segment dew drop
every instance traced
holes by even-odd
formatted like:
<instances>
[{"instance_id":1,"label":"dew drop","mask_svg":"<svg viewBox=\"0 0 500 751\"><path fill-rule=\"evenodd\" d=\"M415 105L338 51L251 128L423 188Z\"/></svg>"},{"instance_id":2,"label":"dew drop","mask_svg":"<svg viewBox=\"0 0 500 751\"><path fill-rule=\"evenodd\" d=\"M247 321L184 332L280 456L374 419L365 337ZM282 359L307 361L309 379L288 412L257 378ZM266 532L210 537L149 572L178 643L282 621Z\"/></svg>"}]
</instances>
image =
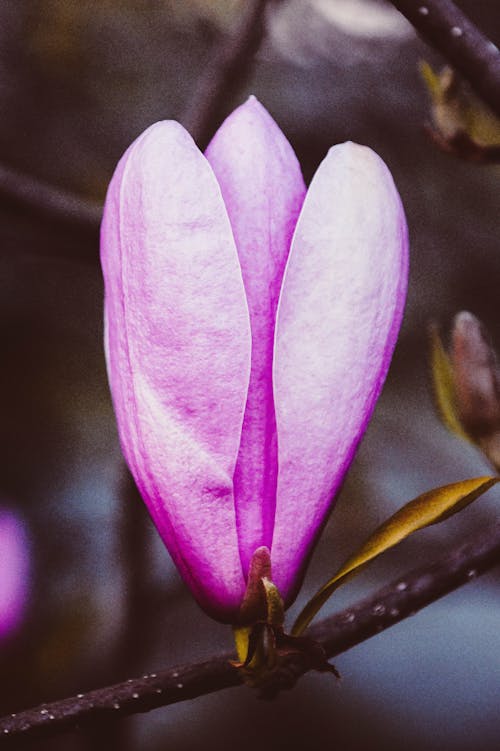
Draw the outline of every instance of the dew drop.
<instances>
[{"instance_id":1,"label":"dew drop","mask_svg":"<svg viewBox=\"0 0 500 751\"><path fill-rule=\"evenodd\" d=\"M352 613L347 613L344 617L344 621L347 623L353 623L355 619L355 615Z\"/></svg>"},{"instance_id":2,"label":"dew drop","mask_svg":"<svg viewBox=\"0 0 500 751\"><path fill-rule=\"evenodd\" d=\"M463 30L459 27L455 26L451 28L450 32L453 37L458 38L462 36L463 34Z\"/></svg>"},{"instance_id":3,"label":"dew drop","mask_svg":"<svg viewBox=\"0 0 500 751\"><path fill-rule=\"evenodd\" d=\"M381 615L385 614L386 610L385 606L381 604L376 604L372 609L372 613L375 615Z\"/></svg>"},{"instance_id":4,"label":"dew drop","mask_svg":"<svg viewBox=\"0 0 500 751\"><path fill-rule=\"evenodd\" d=\"M40 709L40 714L43 715L44 715L48 714L48 710L46 709L42 709L41 711Z\"/></svg>"},{"instance_id":5,"label":"dew drop","mask_svg":"<svg viewBox=\"0 0 500 751\"><path fill-rule=\"evenodd\" d=\"M155 690L156 694L160 694L162 693L162 689L160 688L158 688Z\"/></svg>"},{"instance_id":6,"label":"dew drop","mask_svg":"<svg viewBox=\"0 0 500 751\"><path fill-rule=\"evenodd\" d=\"M467 572L467 576L470 580L471 579L477 576L477 570L475 569L471 569Z\"/></svg>"},{"instance_id":7,"label":"dew drop","mask_svg":"<svg viewBox=\"0 0 500 751\"><path fill-rule=\"evenodd\" d=\"M179 674L177 671L172 673L173 678L177 678L179 675Z\"/></svg>"},{"instance_id":8,"label":"dew drop","mask_svg":"<svg viewBox=\"0 0 500 751\"><path fill-rule=\"evenodd\" d=\"M406 582L402 581L397 584L396 589L399 591L404 591L406 590L408 586Z\"/></svg>"},{"instance_id":9,"label":"dew drop","mask_svg":"<svg viewBox=\"0 0 500 751\"><path fill-rule=\"evenodd\" d=\"M157 674L155 673L151 673L149 677L153 679L157 677Z\"/></svg>"},{"instance_id":10,"label":"dew drop","mask_svg":"<svg viewBox=\"0 0 500 751\"><path fill-rule=\"evenodd\" d=\"M115 703L114 702L113 707L115 710L119 710L120 708L120 707L119 703Z\"/></svg>"},{"instance_id":11,"label":"dew drop","mask_svg":"<svg viewBox=\"0 0 500 751\"><path fill-rule=\"evenodd\" d=\"M389 612L392 617L396 617L399 616L399 610L395 608L391 608Z\"/></svg>"},{"instance_id":12,"label":"dew drop","mask_svg":"<svg viewBox=\"0 0 500 751\"><path fill-rule=\"evenodd\" d=\"M84 694L80 693L78 695L77 693L77 698L80 699L84 698Z\"/></svg>"},{"instance_id":13,"label":"dew drop","mask_svg":"<svg viewBox=\"0 0 500 751\"><path fill-rule=\"evenodd\" d=\"M183 683L178 683L176 684L178 689L182 689L183 687Z\"/></svg>"},{"instance_id":14,"label":"dew drop","mask_svg":"<svg viewBox=\"0 0 500 751\"><path fill-rule=\"evenodd\" d=\"M132 683L133 681L133 679L127 679L127 683Z\"/></svg>"},{"instance_id":15,"label":"dew drop","mask_svg":"<svg viewBox=\"0 0 500 751\"><path fill-rule=\"evenodd\" d=\"M52 714L50 714L49 717L50 720L55 720L55 716Z\"/></svg>"},{"instance_id":16,"label":"dew drop","mask_svg":"<svg viewBox=\"0 0 500 751\"><path fill-rule=\"evenodd\" d=\"M423 6L419 7L418 11L420 15L425 16L429 15L429 10L426 6Z\"/></svg>"},{"instance_id":17,"label":"dew drop","mask_svg":"<svg viewBox=\"0 0 500 751\"><path fill-rule=\"evenodd\" d=\"M16 717L16 713L11 713L11 717L14 718Z\"/></svg>"},{"instance_id":18,"label":"dew drop","mask_svg":"<svg viewBox=\"0 0 500 751\"><path fill-rule=\"evenodd\" d=\"M9 729L5 728L3 731L4 734L9 734Z\"/></svg>"},{"instance_id":19,"label":"dew drop","mask_svg":"<svg viewBox=\"0 0 500 751\"><path fill-rule=\"evenodd\" d=\"M139 694L136 692L135 691L132 695L133 700L134 699L138 699L139 698Z\"/></svg>"}]
</instances>

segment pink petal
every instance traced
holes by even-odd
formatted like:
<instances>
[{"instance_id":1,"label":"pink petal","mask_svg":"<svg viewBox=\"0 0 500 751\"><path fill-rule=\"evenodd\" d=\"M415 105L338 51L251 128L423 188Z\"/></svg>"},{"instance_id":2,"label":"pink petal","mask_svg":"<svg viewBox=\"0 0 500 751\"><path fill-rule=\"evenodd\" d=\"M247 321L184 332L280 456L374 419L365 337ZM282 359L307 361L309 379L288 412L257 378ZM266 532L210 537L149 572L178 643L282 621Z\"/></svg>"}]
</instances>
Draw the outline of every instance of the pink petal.
<instances>
[{"instance_id":1,"label":"pink petal","mask_svg":"<svg viewBox=\"0 0 500 751\"><path fill-rule=\"evenodd\" d=\"M101 253L106 286L107 351L109 375L123 450L144 500L178 568L201 605L217 618L232 620L244 594L245 583L241 568L235 520L232 478L236 462L250 370L250 327L241 272L228 217L212 170L185 130L175 122L163 122L150 127L130 148L120 162L108 192L102 230Z\"/></svg>"},{"instance_id":2,"label":"pink petal","mask_svg":"<svg viewBox=\"0 0 500 751\"><path fill-rule=\"evenodd\" d=\"M288 602L295 596L305 564L369 420L387 372L402 317L407 279L407 228L400 199L387 167L369 148L346 144L332 148L313 179L298 221L287 266L277 316L274 373L274 390L278 431L279 471L275 526L271 554L274 581Z\"/></svg>"},{"instance_id":3,"label":"pink petal","mask_svg":"<svg viewBox=\"0 0 500 751\"><path fill-rule=\"evenodd\" d=\"M11 511L0 510L0 641L4 639L18 627L26 609L28 590L29 566L29 548L24 523Z\"/></svg>"},{"instance_id":4,"label":"pink petal","mask_svg":"<svg viewBox=\"0 0 500 751\"><path fill-rule=\"evenodd\" d=\"M206 154L218 180L232 226L243 276L249 309L252 334L252 367L239 453L234 479L237 527L242 564L246 576L253 553L259 546L271 546L276 501L277 461L276 429L272 383L272 365L275 318L282 278L296 221L305 195L305 188L299 164L289 143L275 122L255 98L251 98L227 118L208 147Z\"/></svg>"}]
</instances>

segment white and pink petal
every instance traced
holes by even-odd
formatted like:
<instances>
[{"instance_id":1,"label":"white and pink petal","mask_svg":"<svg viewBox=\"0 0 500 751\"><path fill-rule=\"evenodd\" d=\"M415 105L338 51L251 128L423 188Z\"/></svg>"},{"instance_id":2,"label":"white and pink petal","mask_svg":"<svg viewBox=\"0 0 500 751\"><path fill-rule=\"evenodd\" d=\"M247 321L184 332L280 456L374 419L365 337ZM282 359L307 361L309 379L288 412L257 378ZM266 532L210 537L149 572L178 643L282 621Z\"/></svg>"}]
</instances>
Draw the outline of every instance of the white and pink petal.
<instances>
[{"instance_id":1,"label":"white and pink petal","mask_svg":"<svg viewBox=\"0 0 500 751\"><path fill-rule=\"evenodd\" d=\"M233 231L242 272L249 312L252 335L252 365L239 451L234 477L236 522L243 569L246 577L251 558L258 547L271 545L274 522L277 475L277 447L272 375L275 318L284 270L296 221L305 196L305 187L299 164L291 146L271 116L255 98L251 97L246 103L236 109L224 122L207 148L206 154L220 186Z\"/></svg>"},{"instance_id":2,"label":"white and pink petal","mask_svg":"<svg viewBox=\"0 0 500 751\"><path fill-rule=\"evenodd\" d=\"M349 143L332 148L314 176L298 220L285 273L277 315L274 361L274 396L277 423L279 472L274 532L271 553L274 580L288 604L296 594L307 560L367 425L386 376L402 318L407 282L408 252L407 228L400 198L386 165L368 148Z\"/></svg>"},{"instance_id":3,"label":"white and pink petal","mask_svg":"<svg viewBox=\"0 0 500 751\"><path fill-rule=\"evenodd\" d=\"M122 159L109 188L102 229L101 252L106 288L105 304L108 371L122 447L140 491L160 533L180 571L202 607L221 620L233 620L245 591L234 511L233 476L237 458L250 373L251 340L248 309L233 235L219 186L209 165L183 127L171 121L153 125L132 145Z\"/></svg>"}]
</instances>

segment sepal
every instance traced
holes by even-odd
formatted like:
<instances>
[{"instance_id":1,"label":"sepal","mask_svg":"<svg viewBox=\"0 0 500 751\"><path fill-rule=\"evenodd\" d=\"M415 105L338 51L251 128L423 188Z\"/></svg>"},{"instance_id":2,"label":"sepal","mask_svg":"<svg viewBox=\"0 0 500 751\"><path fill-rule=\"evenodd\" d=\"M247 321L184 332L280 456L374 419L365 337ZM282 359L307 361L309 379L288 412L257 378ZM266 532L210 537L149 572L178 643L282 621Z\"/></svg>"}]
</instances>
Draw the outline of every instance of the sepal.
<instances>
[{"instance_id":1,"label":"sepal","mask_svg":"<svg viewBox=\"0 0 500 751\"><path fill-rule=\"evenodd\" d=\"M311 669L333 673L338 679L340 676L335 667L328 662L326 655L320 644L306 637L297 637L285 633L283 625L284 619L284 607L282 598L271 577L271 564L268 548L262 547L255 551L251 561L247 591L241 611L242 624L233 627L235 641L238 657L232 664L239 669L245 683L258 691L261 698L272 699L280 690L292 688L300 676ZM255 618L253 623L248 622L251 617Z\"/></svg>"}]
</instances>

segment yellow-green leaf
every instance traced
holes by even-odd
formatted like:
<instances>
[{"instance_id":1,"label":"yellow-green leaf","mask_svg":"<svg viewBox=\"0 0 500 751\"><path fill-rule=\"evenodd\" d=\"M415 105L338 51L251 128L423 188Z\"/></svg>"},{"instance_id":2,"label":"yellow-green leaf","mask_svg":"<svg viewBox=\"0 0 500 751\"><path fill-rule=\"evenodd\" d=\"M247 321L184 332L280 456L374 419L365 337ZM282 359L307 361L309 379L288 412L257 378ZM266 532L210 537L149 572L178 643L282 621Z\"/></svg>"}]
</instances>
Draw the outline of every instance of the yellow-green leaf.
<instances>
[{"instance_id":1,"label":"yellow-green leaf","mask_svg":"<svg viewBox=\"0 0 500 751\"><path fill-rule=\"evenodd\" d=\"M465 440L470 441L469 437L460 422L457 409L452 365L443 345L436 327L432 326L430 331L431 349L431 368L436 406L444 424L449 430Z\"/></svg>"},{"instance_id":2,"label":"yellow-green leaf","mask_svg":"<svg viewBox=\"0 0 500 751\"><path fill-rule=\"evenodd\" d=\"M233 626L233 632L237 654L241 665L243 665L247 659L249 646L249 641L252 628L251 626Z\"/></svg>"},{"instance_id":3,"label":"yellow-green leaf","mask_svg":"<svg viewBox=\"0 0 500 751\"><path fill-rule=\"evenodd\" d=\"M447 66L435 73L427 62L421 62L420 71L431 98L432 126L426 124L426 129L433 140L442 150L474 163L500 163L500 120L493 111L478 98L468 84L451 68Z\"/></svg>"},{"instance_id":4,"label":"yellow-green leaf","mask_svg":"<svg viewBox=\"0 0 500 751\"><path fill-rule=\"evenodd\" d=\"M331 579L319 590L307 604L298 617L291 632L294 635L300 635L332 593L349 578L359 573L363 567L382 553L391 548L416 531L444 520L466 507L500 480L495 477L481 477L467 480L433 489L409 502L382 524L368 539L355 554L348 559Z\"/></svg>"},{"instance_id":5,"label":"yellow-green leaf","mask_svg":"<svg viewBox=\"0 0 500 751\"><path fill-rule=\"evenodd\" d=\"M451 137L461 132L467 135L476 145L484 147L492 147L500 145L500 120L496 115L451 68L447 67L438 72L434 71L426 61L422 61L419 66L421 74L432 100L434 122L444 137Z\"/></svg>"},{"instance_id":6,"label":"yellow-green leaf","mask_svg":"<svg viewBox=\"0 0 500 751\"><path fill-rule=\"evenodd\" d=\"M439 75L435 72L427 61L421 60L419 66L420 72L429 92L434 99L437 99L441 94L441 84Z\"/></svg>"}]
</instances>

